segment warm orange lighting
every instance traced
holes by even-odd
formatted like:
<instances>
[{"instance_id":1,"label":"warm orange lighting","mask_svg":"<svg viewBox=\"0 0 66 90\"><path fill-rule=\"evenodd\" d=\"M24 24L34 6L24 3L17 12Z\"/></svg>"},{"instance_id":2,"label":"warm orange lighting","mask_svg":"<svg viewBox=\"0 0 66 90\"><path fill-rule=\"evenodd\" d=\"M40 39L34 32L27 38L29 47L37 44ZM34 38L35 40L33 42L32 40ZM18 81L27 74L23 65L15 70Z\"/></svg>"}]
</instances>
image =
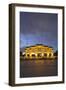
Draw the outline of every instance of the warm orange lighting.
<instances>
[{"instance_id":1,"label":"warm orange lighting","mask_svg":"<svg viewBox=\"0 0 66 90\"><path fill-rule=\"evenodd\" d=\"M36 59L47 58L51 58L49 59L54 58L54 52L53 48L47 46L41 45L36 45L34 46L33 46L25 48L25 51L23 52L24 56L24 58L29 59Z\"/></svg>"}]
</instances>

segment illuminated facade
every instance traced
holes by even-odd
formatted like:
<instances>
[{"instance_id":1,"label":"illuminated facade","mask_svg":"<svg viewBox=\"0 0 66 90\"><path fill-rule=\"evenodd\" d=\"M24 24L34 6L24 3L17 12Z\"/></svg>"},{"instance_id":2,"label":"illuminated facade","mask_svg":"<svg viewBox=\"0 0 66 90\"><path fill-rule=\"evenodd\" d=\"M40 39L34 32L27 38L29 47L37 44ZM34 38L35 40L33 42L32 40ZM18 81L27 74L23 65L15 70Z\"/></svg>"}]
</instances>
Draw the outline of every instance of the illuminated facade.
<instances>
[{"instance_id":1,"label":"illuminated facade","mask_svg":"<svg viewBox=\"0 0 66 90\"><path fill-rule=\"evenodd\" d=\"M22 57L28 59L34 59L47 58L54 58L54 49L51 47L45 46L41 44L36 44L38 45L27 47L26 47L24 52L22 52Z\"/></svg>"}]
</instances>

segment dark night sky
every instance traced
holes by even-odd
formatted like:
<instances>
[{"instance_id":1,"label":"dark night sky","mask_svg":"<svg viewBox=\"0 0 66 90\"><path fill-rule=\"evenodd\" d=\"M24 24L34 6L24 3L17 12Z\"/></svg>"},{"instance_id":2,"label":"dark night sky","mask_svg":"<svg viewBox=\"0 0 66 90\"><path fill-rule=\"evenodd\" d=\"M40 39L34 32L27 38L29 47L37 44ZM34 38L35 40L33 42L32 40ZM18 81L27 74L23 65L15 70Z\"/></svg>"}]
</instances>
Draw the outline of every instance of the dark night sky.
<instances>
[{"instance_id":1,"label":"dark night sky","mask_svg":"<svg viewBox=\"0 0 66 90\"><path fill-rule=\"evenodd\" d=\"M33 45L37 44L41 44L50 46L57 50L57 45L58 47L57 42L57 36L58 38L57 33L58 33L57 30L57 14L43 13L36 13L24 12L20 12L20 48Z\"/></svg>"}]
</instances>

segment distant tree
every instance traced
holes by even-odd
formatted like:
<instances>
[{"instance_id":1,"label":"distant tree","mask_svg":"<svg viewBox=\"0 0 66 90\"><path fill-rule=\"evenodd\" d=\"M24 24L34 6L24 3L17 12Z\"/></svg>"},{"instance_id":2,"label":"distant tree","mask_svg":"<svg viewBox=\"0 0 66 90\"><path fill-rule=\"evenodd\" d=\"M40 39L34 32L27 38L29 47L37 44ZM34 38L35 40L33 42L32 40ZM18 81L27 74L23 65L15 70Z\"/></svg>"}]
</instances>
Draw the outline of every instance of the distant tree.
<instances>
[{"instance_id":1,"label":"distant tree","mask_svg":"<svg viewBox=\"0 0 66 90\"><path fill-rule=\"evenodd\" d=\"M56 50L54 54L54 56L58 56L58 51Z\"/></svg>"},{"instance_id":2,"label":"distant tree","mask_svg":"<svg viewBox=\"0 0 66 90\"><path fill-rule=\"evenodd\" d=\"M21 57L22 53L20 50L20 55Z\"/></svg>"}]
</instances>

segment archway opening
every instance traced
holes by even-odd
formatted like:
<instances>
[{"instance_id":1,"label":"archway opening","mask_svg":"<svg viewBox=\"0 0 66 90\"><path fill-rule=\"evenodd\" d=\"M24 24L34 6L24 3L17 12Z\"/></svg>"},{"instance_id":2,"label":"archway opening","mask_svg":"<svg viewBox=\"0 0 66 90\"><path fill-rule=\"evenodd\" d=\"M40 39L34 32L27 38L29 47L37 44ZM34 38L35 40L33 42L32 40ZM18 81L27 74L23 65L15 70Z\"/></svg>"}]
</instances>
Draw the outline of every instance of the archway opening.
<instances>
[{"instance_id":1,"label":"archway opening","mask_svg":"<svg viewBox=\"0 0 66 90\"><path fill-rule=\"evenodd\" d=\"M37 56L34 54L32 54L33 59L35 57Z\"/></svg>"},{"instance_id":2,"label":"archway opening","mask_svg":"<svg viewBox=\"0 0 66 90\"><path fill-rule=\"evenodd\" d=\"M49 53L49 57L52 57L52 53Z\"/></svg>"},{"instance_id":3,"label":"archway opening","mask_svg":"<svg viewBox=\"0 0 66 90\"><path fill-rule=\"evenodd\" d=\"M47 57L47 53L44 53L44 56Z\"/></svg>"},{"instance_id":4,"label":"archway opening","mask_svg":"<svg viewBox=\"0 0 66 90\"><path fill-rule=\"evenodd\" d=\"M30 57L29 53L28 55L27 53L27 57Z\"/></svg>"},{"instance_id":5,"label":"archway opening","mask_svg":"<svg viewBox=\"0 0 66 90\"><path fill-rule=\"evenodd\" d=\"M42 57L42 54L40 53L37 54L38 57Z\"/></svg>"}]
</instances>

